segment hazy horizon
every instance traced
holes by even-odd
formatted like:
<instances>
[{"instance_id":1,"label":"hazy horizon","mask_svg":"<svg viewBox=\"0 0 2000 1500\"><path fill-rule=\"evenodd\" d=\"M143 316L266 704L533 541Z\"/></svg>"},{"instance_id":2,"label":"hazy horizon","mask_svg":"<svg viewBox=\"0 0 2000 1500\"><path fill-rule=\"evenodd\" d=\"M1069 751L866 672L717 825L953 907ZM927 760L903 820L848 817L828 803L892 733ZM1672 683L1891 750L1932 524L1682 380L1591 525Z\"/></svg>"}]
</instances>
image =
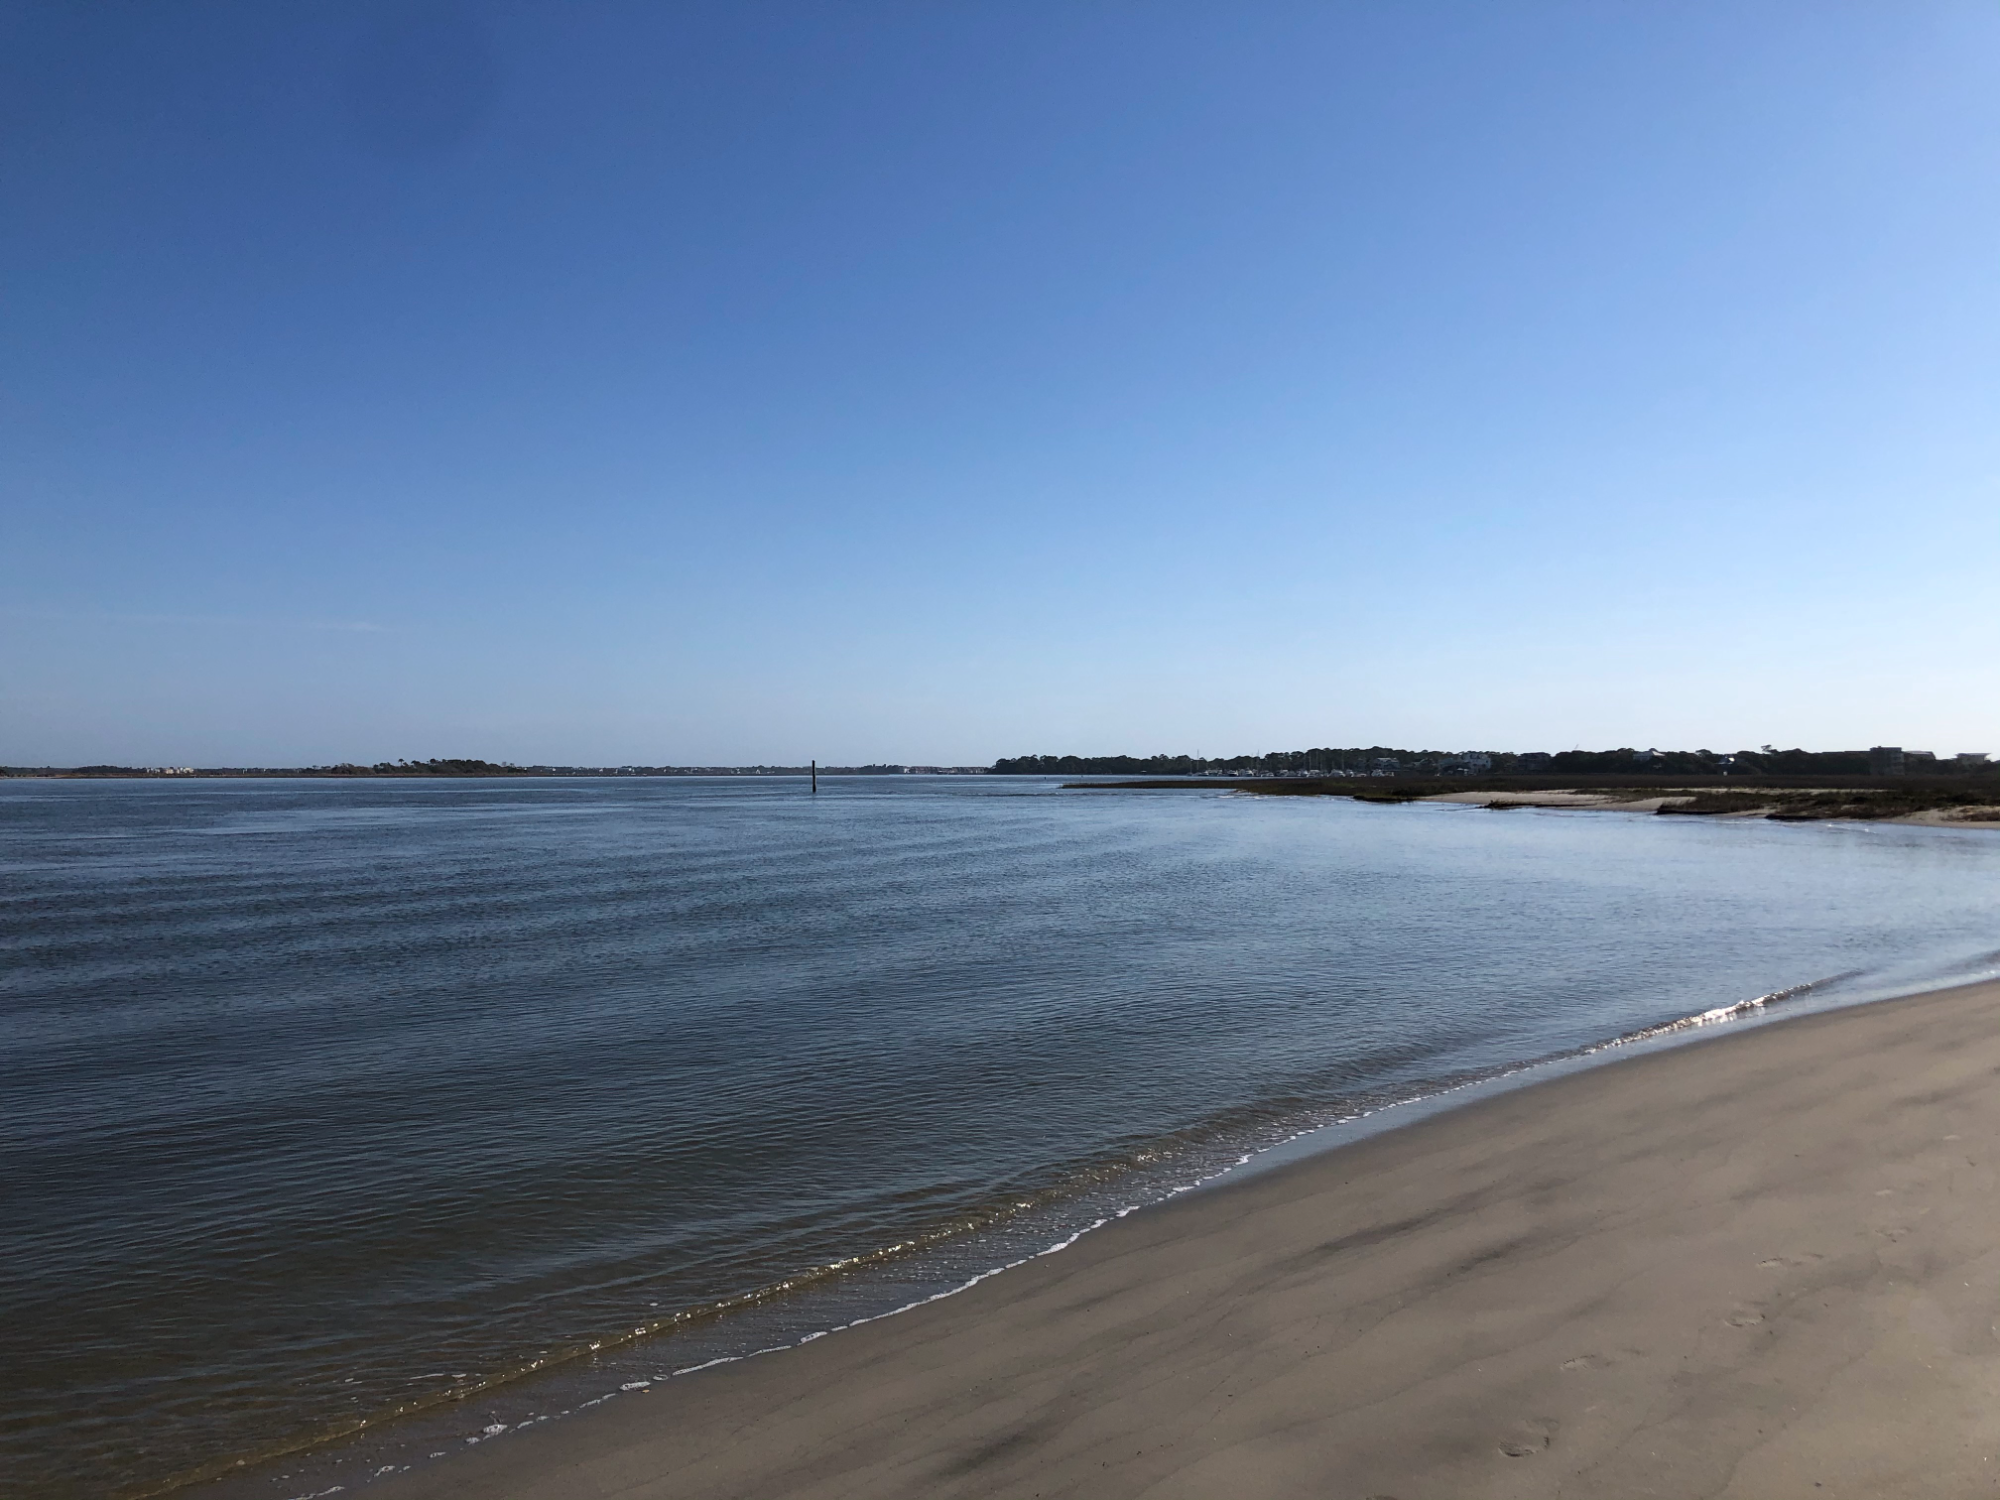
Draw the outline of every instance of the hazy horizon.
<instances>
[{"instance_id":1,"label":"hazy horizon","mask_svg":"<svg viewBox=\"0 0 2000 1500\"><path fill-rule=\"evenodd\" d=\"M2000 213L2000 13L1977 4L1044 6L481 6L424 3L0 8L0 161L13 211L0 231L0 764L295 765L459 755L544 764L983 764L1017 754L1231 754L1322 745L2000 750L1991 558L2000 539L2000 284L1991 271Z\"/></svg>"},{"instance_id":2,"label":"hazy horizon","mask_svg":"<svg viewBox=\"0 0 2000 1500\"><path fill-rule=\"evenodd\" d=\"M811 769L823 775L937 771L948 773L987 769L1003 761L1018 761L1022 755L1001 755L977 761L950 763L891 758L865 762L804 761L682 762L615 761L599 757L567 762L499 761L473 754L454 757L399 757L371 762L324 760L285 765L238 760L193 767L80 762L72 765L11 763L15 771L90 769L94 770L297 771L330 770L346 767L363 770L445 763L505 766L524 771L657 771L676 772L737 771L804 776ZM1563 754L1559 751L1488 746L1375 746L1296 746L1217 753L1205 756L1177 750L1041 750L1023 755L1085 760L1183 758L1215 764L1259 758L1328 752L1351 755L1378 752L1427 756ZM1718 750L1711 747L1634 746L1568 747L1571 751L1599 755L1638 751L1641 757L1717 756L1815 754L1862 754L1881 745L1840 747L1746 746ZM1894 750L1935 755L1945 768L1960 753L1915 746L1892 746ZM1093 774L1072 772L1023 772L1010 768L1007 774Z\"/></svg>"}]
</instances>

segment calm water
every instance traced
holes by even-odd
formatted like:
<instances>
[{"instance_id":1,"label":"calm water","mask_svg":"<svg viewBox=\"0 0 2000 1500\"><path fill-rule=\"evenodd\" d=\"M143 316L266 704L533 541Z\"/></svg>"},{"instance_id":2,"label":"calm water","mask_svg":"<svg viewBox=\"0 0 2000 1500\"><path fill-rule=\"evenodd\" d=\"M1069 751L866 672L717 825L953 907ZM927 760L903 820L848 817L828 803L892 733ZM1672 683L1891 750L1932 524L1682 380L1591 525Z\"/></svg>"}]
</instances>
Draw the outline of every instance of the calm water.
<instances>
[{"instance_id":1,"label":"calm water","mask_svg":"<svg viewBox=\"0 0 2000 1500\"><path fill-rule=\"evenodd\" d=\"M427 1455L634 1382L902 1304L1312 1125L1690 1013L1834 975L1812 1003L1903 991L2000 964L2000 833L1408 807L1202 793L1080 793L997 778L868 778L825 781L816 800L796 781L0 783L0 1326L0 1492L30 1500L137 1493L370 1421L364 1440L257 1471L232 1489L278 1497Z\"/></svg>"}]
</instances>

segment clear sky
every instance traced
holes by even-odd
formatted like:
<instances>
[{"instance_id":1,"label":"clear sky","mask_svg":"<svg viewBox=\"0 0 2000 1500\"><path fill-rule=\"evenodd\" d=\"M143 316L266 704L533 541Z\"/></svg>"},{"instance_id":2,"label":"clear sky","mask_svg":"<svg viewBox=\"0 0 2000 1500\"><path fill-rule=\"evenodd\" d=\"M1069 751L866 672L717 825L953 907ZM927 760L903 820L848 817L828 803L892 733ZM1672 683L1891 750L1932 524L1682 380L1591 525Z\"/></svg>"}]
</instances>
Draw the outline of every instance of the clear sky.
<instances>
[{"instance_id":1,"label":"clear sky","mask_svg":"<svg viewBox=\"0 0 2000 1500\"><path fill-rule=\"evenodd\" d=\"M2000 752L2000 15L1991 3L1284 3L126 4L0 4L0 762L274 764L454 755L555 762L978 761L1024 752L1239 752L1356 742L1497 749L1902 745Z\"/></svg>"}]
</instances>

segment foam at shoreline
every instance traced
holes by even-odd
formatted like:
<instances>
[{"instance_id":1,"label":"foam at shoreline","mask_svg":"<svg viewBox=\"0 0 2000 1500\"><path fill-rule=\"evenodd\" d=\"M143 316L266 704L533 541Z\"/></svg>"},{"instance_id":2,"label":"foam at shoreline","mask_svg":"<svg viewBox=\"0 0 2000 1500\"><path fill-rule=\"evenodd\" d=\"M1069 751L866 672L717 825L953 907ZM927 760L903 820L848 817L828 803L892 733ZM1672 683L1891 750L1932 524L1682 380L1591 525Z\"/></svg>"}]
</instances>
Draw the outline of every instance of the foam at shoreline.
<instances>
[{"instance_id":1,"label":"foam at shoreline","mask_svg":"<svg viewBox=\"0 0 2000 1500\"><path fill-rule=\"evenodd\" d=\"M1950 1336L2000 1317L1990 1265L2000 1238L2000 1167L1985 1150L2000 1134L2000 985L1985 983L1815 1014L1612 1058L1116 1224L908 1318L880 1319L777 1360L755 1360L653 1392L650 1399L522 1437L518 1448L389 1479L383 1500L545 1500L602 1489L640 1500L722 1500L746 1495L920 1497L1000 1493L1281 1497L1303 1493L1611 1493L1950 1496L1987 1493L2000 1422L1987 1396L2000 1353Z\"/></svg>"},{"instance_id":2,"label":"foam at shoreline","mask_svg":"<svg viewBox=\"0 0 2000 1500\"><path fill-rule=\"evenodd\" d=\"M618 1397L653 1392L673 1380L800 1349L831 1336L918 1311L970 1291L1005 1274L1074 1248L1086 1237L1142 1210L1154 1209L1189 1194L1230 1185L1246 1172L1283 1169L1375 1136L1422 1123L1442 1113L1616 1060L1620 1049L1671 1046L1694 1040L1719 1025L1766 1019L1772 1006L1827 992L1866 976L1853 969L1691 1014L1593 1044L1507 1067L1303 1125L1187 1180L1158 1185L1149 1194L1100 1213L1047 1245L990 1265L943 1287L885 1308L788 1335L781 1340L623 1380L573 1403L510 1422L486 1422L428 1458L445 1459L483 1442L597 1409ZM699 1310L699 1316L727 1317L731 1311L763 1305L793 1289L821 1283L830 1277L893 1261L914 1246L898 1245L805 1272L782 1285L745 1294L728 1306ZM681 1314L652 1327L636 1329L622 1343L636 1350L650 1340L672 1340L671 1328L689 1315ZM417 1459L366 1465L361 1484L422 1468ZM1832 1002L1837 1010L1928 993L1862 993ZM319 1500L343 1485L285 1494L281 1500ZM344 1485L353 1487L355 1463L340 1463ZM238 1494L234 1486L201 1489L201 1496ZM495 1390L538 1373L531 1371L485 1388ZM2000 952L1979 960L1986 967L2000 966ZM338 1441L321 1452L338 1463ZM384 1427L380 1435L395 1439L394 1427Z\"/></svg>"}]
</instances>

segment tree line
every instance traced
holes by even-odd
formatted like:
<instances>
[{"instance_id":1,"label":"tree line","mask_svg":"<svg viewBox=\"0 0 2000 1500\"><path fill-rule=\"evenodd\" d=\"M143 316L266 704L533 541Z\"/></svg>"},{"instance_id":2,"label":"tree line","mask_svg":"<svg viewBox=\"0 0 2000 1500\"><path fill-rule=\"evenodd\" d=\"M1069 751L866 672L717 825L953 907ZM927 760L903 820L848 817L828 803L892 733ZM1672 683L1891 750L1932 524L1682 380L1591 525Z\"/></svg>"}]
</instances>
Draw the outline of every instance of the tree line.
<instances>
[{"instance_id":1,"label":"tree line","mask_svg":"<svg viewBox=\"0 0 2000 1500\"><path fill-rule=\"evenodd\" d=\"M1575 750L1560 752L1449 751L1374 746L1337 748L1327 747L1228 757L1158 754L1147 756L1026 755L995 760L992 775L1134 775L1185 776L1209 774L1332 775L1686 774L1691 775L1746 774L1777 777L1869 775L1873 766L1869 750L1815 752L1766 746L1753 750L1717 752L1706 749L1663 751L1624 747L1600 751ZM1992 770L1986 765L1923 764L1913 755L1908 769Z\"/></svg>"}]
</instances>

